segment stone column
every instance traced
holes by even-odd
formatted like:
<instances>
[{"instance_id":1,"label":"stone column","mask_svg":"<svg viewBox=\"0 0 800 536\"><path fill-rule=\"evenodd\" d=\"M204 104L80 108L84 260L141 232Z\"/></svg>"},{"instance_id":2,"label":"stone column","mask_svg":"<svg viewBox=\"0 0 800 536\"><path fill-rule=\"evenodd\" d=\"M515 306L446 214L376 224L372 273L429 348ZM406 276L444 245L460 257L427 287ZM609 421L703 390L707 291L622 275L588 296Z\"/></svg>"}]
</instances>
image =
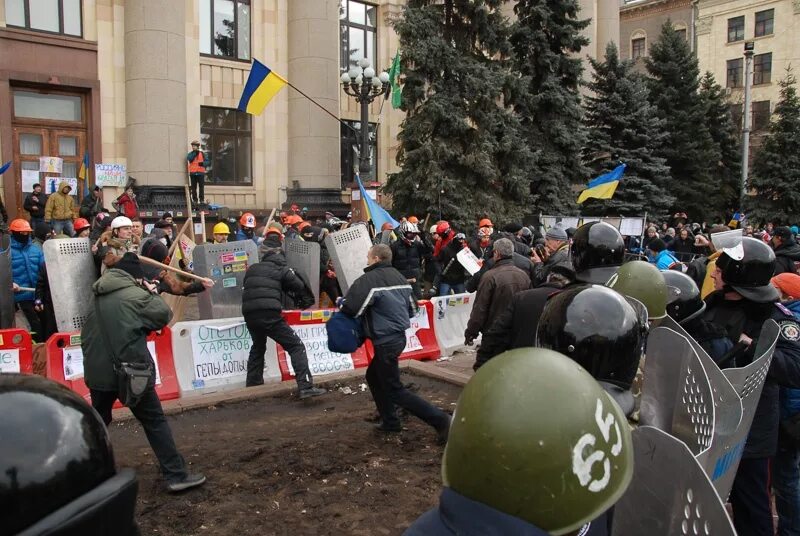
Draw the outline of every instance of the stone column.
<instances>
[{"instance_id":1,"label":"stone column","mask_svg":"<svg viewBox=\"0 0 800 536\"><path fill-rule=\"evenodd\" d=\"M604 57L606 46L612 41L619 46L620 33L619 16L620 0L596 0L597 4L596 11L597 16L596 29L597 42L596 40L597 57L600 58Z\"/></svg>"},{"instance_id":2,"label":"stone column","mask_svg":"<svg viewBox=\"0 0 800 536\"><path fill-rule=\"evenodd\" d=\"M182 2L158 0L127 0L125 6L125 86L127 146L127 173L136 178L139 185L183 185L186 181L186 167L185 156L188 151L187 126L185 10Z\"/></svg>"},{"instance_id":3,"label":"stone column","mask_svg":"<svg viewBox=\"0 0 800 536\"><path fill-rule=\"evenodd\" d=\"M288 80L336 116L339 117L339 77L338 60L339 38L339 0L289 0L288 5ZM340 156L339 123L334 119L291 88L287 88L289 121L288 130L288 187L292 189L295 180L303 188L340 188Z\"/></svg>"}]
</instances>

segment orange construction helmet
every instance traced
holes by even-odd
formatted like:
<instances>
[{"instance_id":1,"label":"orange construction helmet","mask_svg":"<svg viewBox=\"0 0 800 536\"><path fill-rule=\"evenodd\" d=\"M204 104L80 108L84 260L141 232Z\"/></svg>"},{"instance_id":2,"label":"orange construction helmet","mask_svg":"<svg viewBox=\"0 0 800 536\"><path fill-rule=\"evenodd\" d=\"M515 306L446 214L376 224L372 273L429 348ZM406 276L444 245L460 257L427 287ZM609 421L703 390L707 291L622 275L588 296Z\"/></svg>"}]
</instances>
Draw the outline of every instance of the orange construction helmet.
<instances>
[{"instance_id":1,"label":"orange construction helmet","mask_svg":"<svg viewBox=\"0 0 800 536\"><path fill-rule=\"evenodd\" d=\"M251 213L248 212L243 214L238 222L244 227L251 228L256 228L256 220L255 216Z\"/></svg>"},{"instance_id":2,"label":"orange construction helmet","mask_svg":"<svg viewBox=\"0 0 800 536\"><path fill-rule=\"evenodd\" d=\"M73 221L73 227L75 231L75 232L79 232L87 228L91 227L91 226L88 221L84 218L78 218Z\"/></svg>"},{"instance_id":3,"label":"orange construction helmet","mask_svg":"<svg viewBox=\"0 0 800 536\"><path fill-rule=\"evenodd\" d=\"M303 218L301 216L294 214L289 214L286 219L285 224L289 226L295 225L300 223L303 222Z\"/></svg>"},{"instance_id":4,"label":"orange construction helmet","mask_svg":"<svg viewBox=\"0 0 800 536\"><path fill-rule=\"evenodd\" d=\"M493 227L491 220L487 218L482 218L484 219L481 219L478 226L479 228L486 227Z\"/></svg>"},{"instance_id":5,"label":"orange construction helmet","mask_svg":"<svg viewBox=\"0 0 800 536\"><path fill-rule=\"evenodd\" d=\"M301 231L307 227L311 227L311 223L307 221L301 221L297 226L297 230L300 231Z\"/></svg>"},{"instance_id":6,"label":"orange construction helmet","mask_svg":"<svg viewBox=\"0 0 800 536\"><path fill-rule=\"evenodd\" d=\"M412 215L408 217L407 220L409 223L418 224L419 222L418 218L415 216Z\"/></svg>"},{"instance_id":7,"label":"orange construction helmet","mask_svg":"<svg viewBox=\"0 0 800 536\"><path fill-rule=\"evenodd\" d=\"M381 227L381 231L385 231L388 230L390 231L394 229L393 225L389 222L385 222Z\"/></svg>"},{"instance_id":8,"label":"orange construction helmet","mask_svg":"<svg viewBox=\"0 0 800 536\"><path fill-rule=\"evenodd\" d=\"M13 232L27 233L31 233L32 229L28 221L24 219L19 218L12 221L9 226L9 230Z\"/></svg>"}]
</instances>

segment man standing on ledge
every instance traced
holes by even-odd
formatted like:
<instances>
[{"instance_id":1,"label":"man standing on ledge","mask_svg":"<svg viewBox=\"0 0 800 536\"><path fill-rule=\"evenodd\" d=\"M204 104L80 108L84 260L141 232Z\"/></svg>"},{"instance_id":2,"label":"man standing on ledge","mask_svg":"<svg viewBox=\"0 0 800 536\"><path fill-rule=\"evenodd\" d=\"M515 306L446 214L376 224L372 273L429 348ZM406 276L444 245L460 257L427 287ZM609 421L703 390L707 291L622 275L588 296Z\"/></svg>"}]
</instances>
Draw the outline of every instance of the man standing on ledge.
<instances>
[{"instance_id":1,"label":"man standing on ledge","mask_svg":"<svg viewBox=\"0 0 800 536\"><path fill-rule=\"evenodd\" d=\"M366 379L382 421L376 425L377 430L383 432L401 432L401 424L394 406L400 406L436 429L439 444L446 444L451 419L448 414L407 390L400 381L398 359L406 345L405 330L410 327L410 318L416 315L418 308L411 286L403 275L392 266L392 251L388 245L378 244L370 248L364 273L351 286L341 305L341 311L350 316L362 319L365 335L372 340L375 354L366 372Z\"/></svg>"},{"instance_id":2,"label":"man standing on ledge","mask_svg":"<svg viewBox=\"0 0 800 536\"><path fill-rule=\"evenodd\" d=\"M205 203L204 190L204 186L206 170L206 161L205 154L200 149L200 142L196 140L191 142L192 149L187 155L187 163L190 180L190 186L191 200L192 204Z\"/></svg>"}]
</instances>

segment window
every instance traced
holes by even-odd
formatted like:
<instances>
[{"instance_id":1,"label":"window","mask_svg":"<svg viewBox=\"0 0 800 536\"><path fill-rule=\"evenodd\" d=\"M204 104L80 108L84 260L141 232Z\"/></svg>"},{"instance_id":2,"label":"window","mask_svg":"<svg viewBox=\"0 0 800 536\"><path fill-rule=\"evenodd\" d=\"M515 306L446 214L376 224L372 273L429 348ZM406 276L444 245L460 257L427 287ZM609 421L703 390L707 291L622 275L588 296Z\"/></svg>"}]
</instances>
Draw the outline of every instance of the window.
<instances>
[{"instance_id":1,"label":"window","mask_svg":"<svg viewBox=\"0 0 800 536\"><path fill-rule=\"evenodd\" d=\"M251 117L247 114L234 109L207 107L201 107L201 140L208 159L211 163L207 179L211 184L252 185L252 173L251 169L252 151Z\"/></svg>"},{"instance_id":2,"label":"window","mask_svg":"<svg viewBox=\"0 0 800 536\"><path fill-rule=\"evenodd\" d=\"M743 86L743 58L737 58L739 59L727 60L727 77L726 88L738 88Z\"/></svg>"},{"instance_id":3,"label":"window","mask_svg":"<svg viewBox=\"0 0 800 536\"><path fill-rule=\"evenodd\" d=\"M728 42L735 42L739 41L744 40L745 24L745 16L739 16L728 19Z\"/></svg>"},{"instance_id":4,"label":"window","mask_svg":"<svg viewBox=\"0 0 800 536\"><path fill-rule=\"evenodd\" d=\"M643 37L641 38L632 39L631 44L631 59L635 60L641 58L645 57L646 53L646 38Z\"/></svg>"},{"instance_id":5,"label":"window","mask_svg":"<svg viewBox=\"0 0 800 536\"><path fill-rule=\"evenodd\" d=\"M5 0L6 22L8 26L20 27L32 30L82 37L82 0Z\"/></svg>"},{"instance_id":6,"label":"window","mask_svg":"<svg viewBox=\"0 0 800 536\"><path fill-rule=\"evenodd\" d=\"M343 120L340 128L341 136L341 180L343 189L349 186L349 184L355 181L355 174L359 168L360 126L360 122ZM377 124L373 123L369 123L370 155L370 161L371 167L369 175L361 175L362 181L375 181L377 176Z\"/></svg>"},{"instance_id":7,"label":"window","mask_svg":"<svg viewBox=\"0 0 800 536\"><path fill-rule=\"evenodd\" d=\"M675 30L675 34L682 38L684 40L688 39L687 38L687 29L685 28L680 28Z\"/></svg>"},{"instance_id":8,"label":"window","mask_svg":"<svg viewBox=\"0 0 800 536\"><path fill-rule=\"evenodd\" d=\"M755 37L759 37L773 34L774 26L774 9L767 10L755 13L755 31L754 33Z\"/></svg>"},{"instance_id":9,"label":"window","mask_svg":"<svg viewBox=\"0 0 800 536\"><path fill-rule=\"evenodd\" d=\"M752 103L752 131L759 131L768 127L770 122L770 101L757 101Z\"/></svg>"},{"instance_id":10,"label":"window","mask_svg":"<svg viewBox=\"0 0 800 536\"><path fill-rule=\"evenodd\" d=\"M340 66L342 71L347 71L356 66L363 57L369 59L373 67L378 70L376 61L377 37L377 6L367 4L353 0L340 0L340 40L341 44L340 59Z\"/></svg>"},{"instance_id":11,"label":"window","mask_svg":"<svg viewBox=\"0 0 800 536\"><path fill-rule=\"evenodd\" d=\"M754 56L753 71L753 85L764 84L769 84L771 80L771 64L772 54L770 53L756 55Z\"/></svg>"},{"instance_id":12,"label":"window","mask_svg":"<svg viewBox=\"0 0 800 536\"><path fill-rule=\"evenodd\" d=\"M740 132L742 127L742 111L743 107L741 103L736 104L729 104L729 110L731 117L732 122L737 135L741 133Z\"/></svg>"},{"instance_id":13,"label":"window","mask_svg":"<svg viewBox=\"0 0 800 536\"><path fill-rule=\"evenodd\" d=\"M200 0L200 54L243 60L250 60L250 0Z\"/></svg>"},{"instance_id":14,"label":"window","mask_svg":"<svg viewBox=\"0 0 800 536\"><path fill-rule=\"evenodd\" d=\"M23 90L14 90L13 95L14 118L26 118L42 120L78 122L82 121L82 100L80 96L51 93L47 94Z\"/></svg>"}]
</instances>

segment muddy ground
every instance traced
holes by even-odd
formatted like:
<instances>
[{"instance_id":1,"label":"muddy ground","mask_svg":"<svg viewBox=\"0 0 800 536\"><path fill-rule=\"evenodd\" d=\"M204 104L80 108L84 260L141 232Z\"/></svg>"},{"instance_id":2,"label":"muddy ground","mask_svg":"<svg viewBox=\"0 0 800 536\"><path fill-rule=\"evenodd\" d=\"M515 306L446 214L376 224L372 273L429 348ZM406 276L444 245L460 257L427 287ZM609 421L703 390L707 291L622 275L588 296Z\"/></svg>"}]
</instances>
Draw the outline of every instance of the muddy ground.
<instances>
[{"instance_id":1,"label":"muddy ground","mask_svg":"<svg viewBox=\"0 0 800 536\"><path fill-rule=\"evenodd\" d=\"M412 416L404 424L403 433L386 435L374 431L366 419L375 413L370 393L359 388L364 379L358 378L340 384L356 393L347 395L338 390L311 401L300 401L291 395L220 405L168 417L179 448L193 471L201 471L209 478L206 486L174 496L164 491L157 464L138 421L133 420L112 424L110 430L118 466L136 469L140 483L137 517L143 535L202 535L390 535L399 534L422 513L436 504L441 487L440 464L443 447L436 446L434 430ZM403 381L416 383L420 394L448 412L452 412L460 387L404 373Z\"/></svg>"}]
</instances>

